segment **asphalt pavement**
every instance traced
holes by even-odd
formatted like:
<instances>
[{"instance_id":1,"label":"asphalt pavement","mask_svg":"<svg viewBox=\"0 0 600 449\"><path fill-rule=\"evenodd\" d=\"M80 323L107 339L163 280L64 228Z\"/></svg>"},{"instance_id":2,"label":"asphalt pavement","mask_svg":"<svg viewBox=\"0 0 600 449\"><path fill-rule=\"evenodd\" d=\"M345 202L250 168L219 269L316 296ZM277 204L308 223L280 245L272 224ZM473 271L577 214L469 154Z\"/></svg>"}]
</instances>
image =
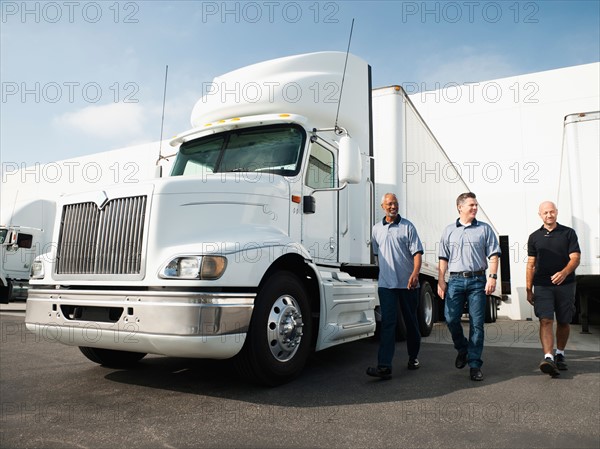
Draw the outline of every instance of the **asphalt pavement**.
<instances>
[{"instance_id":1,"label":"asphalt pavement","mask_svg":"<svg viewBox=\"0 0 600 449\"><path fill-rule=\"evenodd\" d=\"M356 341L315 353L298 379L277 388L257 387L238 377L227 361L195 360L147 355L135 369L123 370L104 368L89 361L75 348L61 345L25 331L23 302L0 306L0 448L403 448L600 448L600 326L590 326L591 334L580 334L580 326L573 326L567 354L570 369L554 380L537 369L541 358L537 322L503 320L487 325L482 382L470 382L468 368L457 370L454 366L455 352L444 324L436 325L431 336L424 338L420 353L421 369L407 371L405 343L398 343L392 380L382 381L365 376L365 368L375 362L378 344L374 339Z\"/></svg>"}]
</instances>

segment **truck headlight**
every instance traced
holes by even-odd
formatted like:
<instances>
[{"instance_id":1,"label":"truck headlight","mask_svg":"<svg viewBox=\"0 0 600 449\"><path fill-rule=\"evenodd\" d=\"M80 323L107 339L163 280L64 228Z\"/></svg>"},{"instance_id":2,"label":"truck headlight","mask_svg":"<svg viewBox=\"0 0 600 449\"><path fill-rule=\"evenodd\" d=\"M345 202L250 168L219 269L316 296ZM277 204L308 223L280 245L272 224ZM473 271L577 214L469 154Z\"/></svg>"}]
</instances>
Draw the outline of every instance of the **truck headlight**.
<instances>
[{"instance_id":1,"label":"truck headlight","mask_svg":"<svg viewBox=\"0 0 600 449\"><path fill-rule=\"evenodd\" d=\"M210 255L206 256L183 256L174 258L164 266L160 273L160 277L171 279L187 279L210 280L215 280L220 278L225 270L227 263L227 259L222 256L215 256Z\"/></svg>"},{"instance_id":2,"label":"truck headlight","mask_svg":"<svg viewBox=\"0 0 600 449\"><path fill-rule=\"evenodd\" d=\"M33 279L39 279L44 278L45 274L43 261L39 260L34 260L31 266L30 273L30 277Z\"/></svg>"}]
</instances>

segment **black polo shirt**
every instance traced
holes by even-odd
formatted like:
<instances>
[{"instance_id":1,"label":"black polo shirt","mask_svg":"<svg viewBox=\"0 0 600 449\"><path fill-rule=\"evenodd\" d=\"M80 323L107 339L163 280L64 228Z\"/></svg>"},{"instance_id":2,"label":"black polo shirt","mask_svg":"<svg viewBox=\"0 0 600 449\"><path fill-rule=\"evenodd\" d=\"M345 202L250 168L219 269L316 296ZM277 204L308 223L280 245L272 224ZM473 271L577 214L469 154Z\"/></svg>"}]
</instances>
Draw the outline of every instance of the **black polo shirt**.
<instances>
[{"instance_id":1,"label":"black polo shirt","mask_svg":"<svg viewBox=\"0 0 600 449\"><path fill-rule=\"evenodd\" d=\"M558 224L552 231L549 231L543 226L530 235L528 241L528 256L536 257L536 262L533 285L546 286L552 286L551 277L557 272L562 270L570 261L569 254L574 253L581 253L577 236L574 229ZM568 284L575 281L575 271L564 280L563 284Z\"/></svg>"}]
</instances>

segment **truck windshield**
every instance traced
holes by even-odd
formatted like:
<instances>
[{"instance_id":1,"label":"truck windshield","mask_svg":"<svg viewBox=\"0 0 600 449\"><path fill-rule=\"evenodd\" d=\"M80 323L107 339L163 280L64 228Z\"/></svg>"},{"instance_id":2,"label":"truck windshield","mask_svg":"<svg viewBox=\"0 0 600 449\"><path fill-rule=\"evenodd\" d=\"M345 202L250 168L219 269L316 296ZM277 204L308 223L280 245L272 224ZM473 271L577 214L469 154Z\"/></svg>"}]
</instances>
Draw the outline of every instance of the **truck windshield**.
<instances>
[{"instance_id":1,"label":"truck windshield","mask_svg":"<svg viewBox=\"0 0 600 449\"><path fill-rule=\"evenodd\" d=\"M296 175L299 171L305 139L305 132L301 127L294 125L276 125L265 127L257 127L233 130L197 139L183 144L180 149L172 170L171 176L188 175L201 175L209 173L238 172L267 172L287 176Z\"/></svg>"},{"instance_id":2,"label":"truck windshield","mask_svg":"<svg viewBox=\"0 0 600 449\"><path fill-rule=\"evenodd\" d=\"M4 244L6 238L7 232L8 234L8 229L2 228L0 230L0 245Z\"/></svg>"}]
</instances>

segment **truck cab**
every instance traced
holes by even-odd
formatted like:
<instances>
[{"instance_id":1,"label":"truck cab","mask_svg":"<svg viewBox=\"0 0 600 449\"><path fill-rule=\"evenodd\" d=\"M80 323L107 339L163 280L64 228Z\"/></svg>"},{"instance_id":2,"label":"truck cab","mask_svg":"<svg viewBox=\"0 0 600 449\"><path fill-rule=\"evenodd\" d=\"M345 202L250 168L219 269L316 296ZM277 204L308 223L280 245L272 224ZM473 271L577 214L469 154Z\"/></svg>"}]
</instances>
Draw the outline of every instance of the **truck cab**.
<instances>
[{"instance_id":1,"label":"truck cab","mask_svg":"<svg viewBox=\"0 0 600 449\"><path fill-rule=\"evenodd\" d=\"M36 247L39 243L43 230L35 228L9 225L0 225L0 303L7 303L11 300L18 299L26 299L29 285L29 274L34 257L37 256Z\"/></svg>"},{"instance_id":2,"label":"truck cab","mask_svg":"<svg viewBox=\"0 0 600 449\"><path fill-rule=\"evenodd\" d=\"M28 300L26 323L31 332L51 334L55 340L78 347L92 361L113 366L133 363L149 353L183 357L233 358L241 373L261 383L275 386L298 375L310 351L373 335L375 327L376 282L352 277L340 269L343 263L370 263L371 189L369 178L369 115L370 69L365 62L353 56L348 60L347 79L337 122L338 101L315 101L316 90L327 84L340 90L345 53L324 53L292 57L251 66L216 79L214 84L228 93L244 82L267 88L261 101L207 95L199 100L192 114L192 128L173 139L172 144L178 151L170 176L133 185L120 185L60 197L52 253L37 259L32 270L33 289Z\"/></svg>"}]
</instances>

